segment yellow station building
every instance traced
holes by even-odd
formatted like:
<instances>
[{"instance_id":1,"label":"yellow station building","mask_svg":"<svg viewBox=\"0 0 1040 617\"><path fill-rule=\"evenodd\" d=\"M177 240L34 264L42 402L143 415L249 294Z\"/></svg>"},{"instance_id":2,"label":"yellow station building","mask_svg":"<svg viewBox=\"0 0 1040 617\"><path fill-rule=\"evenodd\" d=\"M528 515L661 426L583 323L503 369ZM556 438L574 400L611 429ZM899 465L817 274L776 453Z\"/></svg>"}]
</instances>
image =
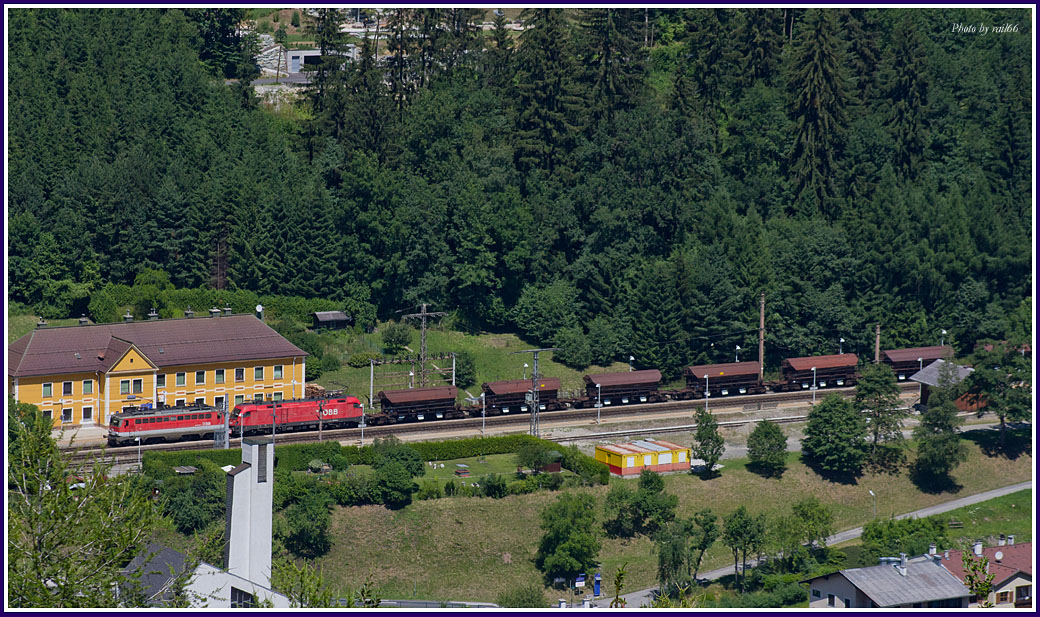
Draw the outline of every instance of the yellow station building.
<instances>
[{"instance_id":1,"label":"yellow station building","mask_svg":"<svg viewBox=\"0 0 1040 617\"><path fill-rule=\"evenodd\" d=\"M34 404L56 425L107 424L109 416L130 407L152 404L176 405L198 403L230 407L247 400L278 400L302 397L305 385L307 353L288 341L255 316L247 314L230 315L211 310L211 317L142 321L49 328L41 326L8 346L8 390L17 401Z\"/></svg>"}]
</instances>

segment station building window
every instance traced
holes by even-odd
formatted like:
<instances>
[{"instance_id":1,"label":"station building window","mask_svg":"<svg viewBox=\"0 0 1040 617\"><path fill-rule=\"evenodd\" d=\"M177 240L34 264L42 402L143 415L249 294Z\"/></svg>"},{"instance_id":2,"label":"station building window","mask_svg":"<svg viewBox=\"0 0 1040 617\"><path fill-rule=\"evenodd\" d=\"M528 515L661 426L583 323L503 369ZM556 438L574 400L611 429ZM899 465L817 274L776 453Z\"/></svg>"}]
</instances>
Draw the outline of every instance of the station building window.
<instances>
[{"instance_id":1,"label":"station building window","mask_svg":"<svg viewBox=\"0 0 1040 617\"><path fill-rule=\"evenodd\" d=\"M52 397L52 383L42 383L42 397Z\"/></svg>"},{"instance_id":2,"label":"station building window","mask_svg":"<svg viewBox=\"0 0 1040 617\"><path fill-rule=\"evenodd\" d=\"M82 388L83 394L93 394L93 380L84 380L82 383Z\"/></svg>"},{"instance_id":3,"label":"station building window","mask_svg":"<svg viewBox=\"0 0 1040 617\"><path fill-rule=\"evenodd\" d=\"M205 385L205 371L195 371L195 385Z\"/></svg>"},{"instance_id":4,"label":"station building window","mask_svg":"<svg viewBox=\"0 0 1040 617\"><path fill-rule=\"evenodd\" d=\"M73 395L73 382L67 381L62 383L62 396L69 396Z\"/></svg>"},{"instance_id":5,"label":"station building window","mask_svg":"<svg viewBox=\"0 0 1040 617\"><path fill-rule=\"evenodd\" d=\"M225 384L225 369L215 369L215 384Z\"/></svg>"},{"instance_id":6,"label":"station building window","mask_svg":"<svg viewBox=\"0 0 1040 617\"><path fill-rule=\"evenodd\" d=\"M262 381L264 378L264 367L260 366L254 368L254 381Z\"/></svg>"},{"instance_id":7,"label":"station building window","mask_svg":"<svg viewBox=\"0 0 1040 617\"><path fill-rule=\"evenodd\" d=\"M273 374L274 379L281 379L283 376L283 365L275 365L274 368Z\"/></svg>"},{"instance_id":8,"label":"station building window","mask_svg":"<svg viewBox=\"0 0 1040 617\"><path fill-rule=\"evenodd\" d=\"M181 372L176 374L176 386L186 386L186 373Z\"/></svg>"},{"instance_id":9,"label":"station building window","mask_svg":"<svg viewBox=\"0 0 1040 617\"><path fill-rule=\"evenodd\" d=\"M235 368L235 382L238 383L244 382L244 368Z\"/></svg>"}]
</instances>

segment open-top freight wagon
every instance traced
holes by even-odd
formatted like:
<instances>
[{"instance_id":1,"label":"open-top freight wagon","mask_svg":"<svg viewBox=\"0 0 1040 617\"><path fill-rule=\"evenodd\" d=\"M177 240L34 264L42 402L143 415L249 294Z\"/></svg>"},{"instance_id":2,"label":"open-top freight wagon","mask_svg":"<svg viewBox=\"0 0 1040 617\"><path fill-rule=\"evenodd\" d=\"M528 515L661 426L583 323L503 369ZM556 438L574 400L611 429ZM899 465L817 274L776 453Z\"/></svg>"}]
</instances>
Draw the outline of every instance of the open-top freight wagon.
<instances>
[{"instance_id":1,"label":"open-top freight wagon","mask_svg":"<svg viewBox=\"0 0 1040 617\"><path fill-rule=\"evenodd\" d=\"M533 380L527 379L490 382L482 384L482 390L484 394L487 415L495 415L530 411L526 396L532 389ZM541 377L537 382L540 411L557 411L565 408L565 404L559 400L560 379L551 377Z\"/></svg>"},{"instance_id":2,"label":"open-top freight wagon","mask_svg":"<svg viewBox=\"0 0 1040 617\"><path fill-rule=\"evenodd\" d=\"M881 355L882 361L890 366L897 377L898 381L903 381L938 359L949 359L953 357L953 349L949 346L934 346L930 347L924 347L884 350Z\"/></svg>"},{"instance_id":3,"label":"open-top freight wagon","mask_svg":"<svg viewBox=\"0 0 1040 617\"><path fill-rule=\"evenodd\" d=\"M782 363L782 381L773 387L773 391L790 391L810 389L815 378L817 388L838 387L847 387L855 385L858 357L854 354L834 354L836 355L815 356L784 359Z\"/></svg>"},{"instance_id":4,"label":"open-top freight wagon","mask_svg":"<svg viewBox=\"0 0 1040 617\"><path fill-rule=\"evenodd\" d=\"M376 416L373 423L379 423L380 419L389 423L446 419L465 417L465 412L454 402L459 390L454 386L440 386L434 387L380 391L376 394L381 404L381 413Z\"/></svg>"},{"instance_id":5,"label":"open-top freight wagon","mask_svg":"<svg viewBox=\"0 0 1040 617\"><path fill-rule=\"evenodd\" d=\"M706 389L713 396L719 396L757 394L765 393L766 389L761 380L760 373L760 364L756 361L692 366L683 370L686 381L686 389L676 398L704 398Z\"/></svg>"},{"instance_id":6,"label":"open-top freight wagon","mask_svg":"<svg viewBox=\"0 0 1040 617\"><path fill-rule=\"evenodd\" d=\"M599 402L604 406L611 406L662 402L667 399L659 390L662 377L660 371L653 369L626 372L585 375L586 393L584 398L571 401L574 408L593 407Z\"/></svg>"}]
</instances>

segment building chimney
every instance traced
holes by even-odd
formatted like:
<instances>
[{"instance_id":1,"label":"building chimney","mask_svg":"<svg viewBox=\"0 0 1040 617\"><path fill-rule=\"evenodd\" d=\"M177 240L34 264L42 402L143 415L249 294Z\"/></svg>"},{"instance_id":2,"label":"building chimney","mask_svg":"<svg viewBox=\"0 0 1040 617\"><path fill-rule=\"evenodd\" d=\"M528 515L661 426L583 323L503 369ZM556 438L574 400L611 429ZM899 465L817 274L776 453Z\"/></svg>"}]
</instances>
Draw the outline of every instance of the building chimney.
<instances>
[{"instance_id":1,"label":"building chimney","mask_svg":"<svg viewBox=\"0 0 1040 617\"><path fill-rule=\"evenodd\" d=\"M1004 546L1006 541L1005 536L1004 534L1000 534L998 538L997 546Z\"/></svg>"},{"instance_id":2,"label":"building chimney","mask_svg":"<svg viewBox=\"0 0 1040 617\"><path fill-rule=\"evenodd\" d=\"M1008 535L1007 538L1007 545L1009 546L1013 546L1014 544L1015 536L1013 535Z\"/></svg>"},{"instance_id":3,"label":"building chimney","mask_svg":"<svg viewBox=\"0 0 1040 617\"><path fill-rule=\"evenodd\" d=\"M931 555L935 555L937 550L937 544L933 543L929 545L928 554Z\"/></svg>"},{"instance_id":4,"label":"building chimney","mask_svg":"<svg viewBox=\"0 0 1040 617\"><path fill-rule=\"evenodd\" d=\"M904 577L908 575L907 568L907 553L900 553L899 560L895 566L899 574Z\"/></svg>"},{"instance_id":5,"label":"building chimney","mask_svg":"<svg viewBox=\"0 0 1040 617\"><path fill-rule=\"evenodd\" d=\"M242 464L227 472L227 488L225 566L229 572L265 587L270 587L272 538L274 443L269 437L257 438L246 438L242 440Z\"/></svg>"},{"instance_id":6,"label":"building chimney","mask_svg":"<svg viewBox=\"0 0 1040 617\"><path fill-rule=\"evenodd\" d=\"M257 304L255 308L256 314L256 316L259 320L263 321L264 317L263 316L264 307L260 304Z\"/></svg>"},{"instance_id":7,"label":"building chimney","mask_svg":"<svg viewBox=\"0 0 1040 617\"><path fill-rule=\"evenodd\" d=\"M209 313L210 317L218 317L221 313L220 309L214 307L210 309L209 308Z\"/></svg>"},{"instance_id":8,"label":"building chimney","mask_svg":"<svg viewBox=\"0 0 1040 617\"><path fill-rule=\"evenodd\" d=\"M983 553L982 548L983 550L983 543L980 541L976 541L973 546L973 551L976 556L981 556Z\"/></svg>"},{"instance_id":9,"label":"building chimney","mask_svg":"<svg viewBox=\"0 0 1040 617\"><path fill-rule=\"evenodd\" d=\"M900 553L900 565L905 567L907 563L907 554L905 553Z\"/></svg>"},{"instance_id":10,"label":"building chimney","mask_svg":"<svg viewBox=\"0 0 1040 617\"><path fill-rule=\"evenodd\" d=\"M223 312L224 316L228 316L232 315L232 309L229 304L226 304L226 305L223 310Z\"/></svg>"},{"instance_id":11,"label":"building chimney","mask_svg":"<svg viewBox=\"0 0 1040 617\"><path fill-rule=\"evenodd\" d=\"M187 307L184 313L185 318L193 318L194 314L194 311L192 310L190 305L187 305Z\"/></svg>"},{"instance_id":12,"label":"building chimney","mask_svg":"<svg viewBox=\"0 0 1040 617\"><path fill-rule=\"evenodd\" d=\"M47 327L47 322L41 317L39 321L36 325L36 329L43 329Z\"/></svg>"},{"instance_id":13,"label":"building chimney","mask_svg":"<svg viewBox=\"0 0 1040 617\"><path fill-rule=\"evenodd\" d=\"M147 316L150 321L153 321L158 320L159 315L156 311L155 307L153 306Z\"/></svg>"},{"instance_id":14,"label":"building chimney","mask_svg":"<svg viewBox=\"0 0 1040 617\"><path fill-rule=\"evenodd\" d=\"M133 316L129 310L128 309L125 315L123 315L123 321L126 322L132 322L133 320Z\"/></svg>"},{"instance_id":15,"label":"building chimney","mask_svg":"<svg viewBox=\"0 0 1040 617\"><path fill-rule=\"evenodd\" d=\"M945 560L949 560L949 550L945 550L944 553L944 558Z\"/></svg>"}]
</instances>

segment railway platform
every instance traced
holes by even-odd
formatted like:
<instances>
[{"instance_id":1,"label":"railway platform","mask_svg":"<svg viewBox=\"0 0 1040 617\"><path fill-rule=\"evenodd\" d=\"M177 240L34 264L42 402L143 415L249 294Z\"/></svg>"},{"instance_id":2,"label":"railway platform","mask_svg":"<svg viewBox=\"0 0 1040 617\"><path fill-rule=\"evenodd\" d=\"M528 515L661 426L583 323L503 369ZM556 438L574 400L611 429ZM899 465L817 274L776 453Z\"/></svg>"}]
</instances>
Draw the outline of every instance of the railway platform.
<instances>
[{"instance_id":1,"label":"railway platform","mask_svg":"<svg viewBox=\"0 0 1040 617\"><path fill-rule=\"evenodd\" d=\"M106 441L107 435L107 427L92 425L77 425L54 429L52 432L52 436L61 448L67 448L73 444L84 447L96 445L100 442Z\"/></svg>"}]
</instances>

